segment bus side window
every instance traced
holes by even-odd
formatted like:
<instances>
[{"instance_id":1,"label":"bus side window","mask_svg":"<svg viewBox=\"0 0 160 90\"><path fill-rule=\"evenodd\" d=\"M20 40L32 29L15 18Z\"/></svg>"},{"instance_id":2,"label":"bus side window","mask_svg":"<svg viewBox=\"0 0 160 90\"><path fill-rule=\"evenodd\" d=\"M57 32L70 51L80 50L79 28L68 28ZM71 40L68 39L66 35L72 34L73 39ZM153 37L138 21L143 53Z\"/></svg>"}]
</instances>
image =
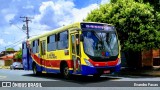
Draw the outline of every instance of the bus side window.
<instances>
[{"instance_id":1,"label":"bus side window","mask_svg":"<svg viewBox=\"0 0 160 90\"><path fill-rule=\"evenodd\" d=\"M47 39L47 51L51 51L56 50L57 46L56 37L56 35L50 35L52 36L48 36Z\"/></svg>"},{"instance_id":2,"label":"bus side window","mask_svg":"<svg viewBox=\"0 0 160 90\"><path fill-rule=\"evenodd\" d=\"M39 51L39 38L38 40L34 40L32 43L32 52L34 53L38 53Z\"/></svg>"},{"instance_id":3,"label":"bus side window","mask_svg":"<svg viewBox=\"0 0 160 90\"><path fill-rule=\"evenodd\" d=\"M35 53L38 53L39 51L39 39L37 40L35 40L35 48L34 46L35 50Z\"/></svg>"},{"instance_id":4,"label":"bus side window","mask_svg":"<svg viewBox=\"0 0 160 90\"><path fill-rule=\"evenodd\" d=\"M67 49L68 47L68 31L64 31L57 34L57 41L58 47L57 45L58 49Z\"/></svg>"}]
</instances>

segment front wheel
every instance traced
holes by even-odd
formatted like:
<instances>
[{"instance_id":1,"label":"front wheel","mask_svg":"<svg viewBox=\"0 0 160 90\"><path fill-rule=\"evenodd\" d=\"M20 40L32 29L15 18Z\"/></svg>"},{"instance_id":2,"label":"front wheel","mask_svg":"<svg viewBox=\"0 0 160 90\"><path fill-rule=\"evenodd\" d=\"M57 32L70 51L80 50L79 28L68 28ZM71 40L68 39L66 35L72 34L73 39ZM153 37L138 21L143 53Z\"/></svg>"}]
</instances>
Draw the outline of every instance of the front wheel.
<instances>
[{"instance_id":1,"label":"front wheel","mask_svg":"<svg viewBox=\"0 0 160 90\"><path fill-rule=\"evenodd\" d=\"M93 77L96 78L101 78L99 77L103 74L94 74Z\"/></svg>"},{"instance_id":2,"label":"front wheel","mask_svg":"<svg viewBox=\"0 0 160 90\"><path fill-rule=\"evenodd\" d=\"M69 79L71 75L69 72L69 68L67 64L64 64L62 70L61 74L62 72L62 74L65 79Z\"/></svg>"}]
</instances>

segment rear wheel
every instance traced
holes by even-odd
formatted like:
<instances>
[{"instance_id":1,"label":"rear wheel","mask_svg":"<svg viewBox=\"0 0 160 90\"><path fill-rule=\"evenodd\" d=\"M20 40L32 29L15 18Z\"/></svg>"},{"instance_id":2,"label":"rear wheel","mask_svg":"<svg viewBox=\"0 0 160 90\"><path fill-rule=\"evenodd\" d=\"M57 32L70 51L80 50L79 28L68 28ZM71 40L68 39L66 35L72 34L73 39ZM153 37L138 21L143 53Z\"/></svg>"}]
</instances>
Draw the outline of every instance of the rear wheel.
<instances>
[{"instance_id":1,"label":"rear wheel","mask_svg":"<svg viewBox=\"0 0 160 90\"><path fill-rule=\"evenodd\" d=\"M67 64L64 64L62 68L62 71L61 72L63 76L65 79L69 79L71 75L69 72L69 68Z\"/></svg>"},{"instance_id":2,"label":"rear wheel","mask_svg":"<svg viewBox=\"0 0 160 90\"><path fill-rule=\"evenodd\" d=\"M35 65L34 63L32 67L33 69L33 74L35 75L39 75L41 73L37 71L36 63Z\"/></svg>"}]
</instances>

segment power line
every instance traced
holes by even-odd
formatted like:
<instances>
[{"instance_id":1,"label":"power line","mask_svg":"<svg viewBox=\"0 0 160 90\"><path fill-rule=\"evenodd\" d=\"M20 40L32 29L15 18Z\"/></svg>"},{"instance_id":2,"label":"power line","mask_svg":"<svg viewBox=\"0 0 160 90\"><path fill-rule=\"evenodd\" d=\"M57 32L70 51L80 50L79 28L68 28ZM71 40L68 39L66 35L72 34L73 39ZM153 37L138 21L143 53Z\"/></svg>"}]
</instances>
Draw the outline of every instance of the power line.
<instances>
[{"instance_id":1,"label":"power line","mask_svg":"<svg viewBox=\"0 0 160 90\"><path fill-rule=\"evenodd\" d=\"M21 29L23 28L21 28L17 25L12 22L10 22L10 24L15 26L26 34L26 32Z\"/></svg>"},{"instance_id":2,"label":"power line","mask_svg":"<svg viewBox=\"0 0 160 90\"><path fill-rule=\"evenodd\" d=\"M22 43L22 42L26 37L23 38L9 45L5 46L0 48L2 51L2 48L5 49L3 48L11 47L15 46L21 43Z\"/></svg>"}]
</instances>

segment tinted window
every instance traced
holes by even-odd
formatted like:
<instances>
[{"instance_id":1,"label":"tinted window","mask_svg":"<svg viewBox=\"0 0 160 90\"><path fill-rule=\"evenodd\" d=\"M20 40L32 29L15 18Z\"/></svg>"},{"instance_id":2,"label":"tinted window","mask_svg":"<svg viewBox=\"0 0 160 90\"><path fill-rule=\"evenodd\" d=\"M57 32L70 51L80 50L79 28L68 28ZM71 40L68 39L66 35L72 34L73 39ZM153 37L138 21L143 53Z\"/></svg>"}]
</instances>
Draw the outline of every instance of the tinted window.
<instances>
[{"instance_id":1,"label":"tinted window","mask_svg":"<svg viewBox=\"0 0 160 90\"><path fill-rule=\"evenodd\" d=\"M23 43L22 45L22 49L26 49L26 43Z\"/></svg>"},{"instance_id":2,"label":"tinted window","mask_svg":"<svg viewBox=\"0 0 160 90\"><path fill-rule=\"evenodd\" d=\"M23 55L26 55L27 53L27 48L26 43L23 43L22 45L22 49Z\"/></svg>"},{"instance_id":3,"label":"tinted window","mask_svg":"<svg viewBox=\"0 0 160 90\"><path fill-rule=\"evenodd\" d=\"M58 49L64 49L68 48L68 31L65 31L60 33L57 35L58 47L57 45Z\"/></svg>"},{"instance_id":4,"label":"tinted window","mask_svg":"<svg viewBox=\"0 0 160 90\"><path fill-rule=\"evenodd\" d=\"M52 35L48 37L47 40L47 45L48 49L46 50L51 51L56 50L57 45L55 39L55 35Z\"/></svg>"},{"instance_id":5,"label":"tinted window","mask_svg":"<svg viewBox=\"0 0 160 90\"><path fill-rule=\"evenodd\" d=\"M36 40L32 42L32 52L34 53L38 53L39 51L39 40Z\"/></svg>"}]
</instances>

